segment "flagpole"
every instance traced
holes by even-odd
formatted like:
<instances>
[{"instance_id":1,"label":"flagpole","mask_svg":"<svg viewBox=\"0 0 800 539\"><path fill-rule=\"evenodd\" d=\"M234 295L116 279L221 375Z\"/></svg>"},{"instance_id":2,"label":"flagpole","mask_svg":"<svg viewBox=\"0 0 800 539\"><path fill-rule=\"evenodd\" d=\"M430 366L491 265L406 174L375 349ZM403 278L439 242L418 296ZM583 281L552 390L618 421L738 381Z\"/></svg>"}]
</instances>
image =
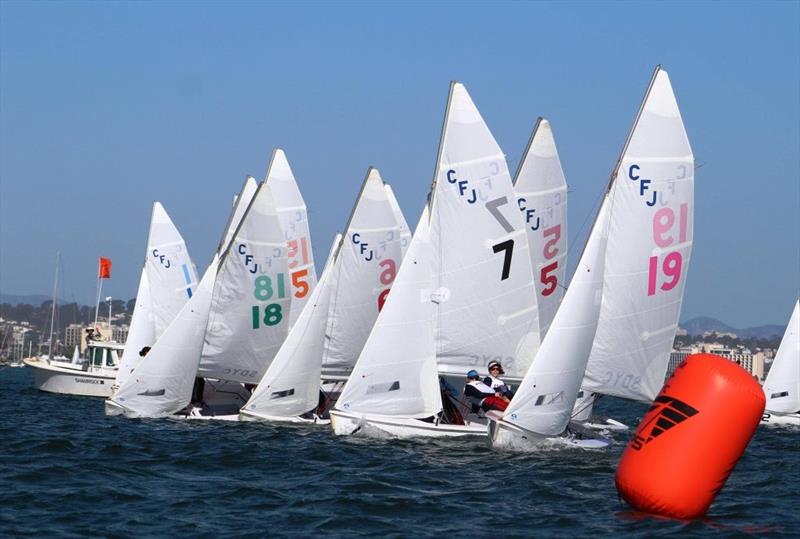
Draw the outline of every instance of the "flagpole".
<instances>
[{"instance_id":1,"label":"flagpole","mask_svg":"<svg viewBox=\"0 0 800 539\"><path fill-rule=\"evenodd\" d=\"M93 330L97 332L97 328L99 309L99 305L102 287L102 278L100 278L98 272L98 281L96 289L97 290L96 297L96 309Z\"/></svg>"}]
</instances>

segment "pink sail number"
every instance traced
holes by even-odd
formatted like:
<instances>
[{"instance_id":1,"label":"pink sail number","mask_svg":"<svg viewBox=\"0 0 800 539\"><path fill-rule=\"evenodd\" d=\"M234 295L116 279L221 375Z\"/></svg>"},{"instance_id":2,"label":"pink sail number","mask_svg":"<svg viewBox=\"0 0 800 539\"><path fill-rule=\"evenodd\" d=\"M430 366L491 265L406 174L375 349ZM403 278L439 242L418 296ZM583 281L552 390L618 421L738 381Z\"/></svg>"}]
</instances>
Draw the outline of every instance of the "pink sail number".
<instances>
[{"instance_id":1,"label":"pink sail number","mask_svg":"<svg viewBox=\"0 0 800 539\"><path fill-rule=\"evenodd\" d=\"M678 223L672 208L666 207L659 209L655 214L653 218L652 230L654 243L660 248L664 249L682 244L687 240L688 216L688 203L682 203L679 209ZM659 256L652 256L649 260L648 296L655 295L658 287L663 291L670 291L679 283L682 272L683 259L680 251L673 251L666 253L659 261ZM663 282L658 286L659 270L663 277ZM677 224L677 238L674 229Z\"/></svg>"}]
</instances>

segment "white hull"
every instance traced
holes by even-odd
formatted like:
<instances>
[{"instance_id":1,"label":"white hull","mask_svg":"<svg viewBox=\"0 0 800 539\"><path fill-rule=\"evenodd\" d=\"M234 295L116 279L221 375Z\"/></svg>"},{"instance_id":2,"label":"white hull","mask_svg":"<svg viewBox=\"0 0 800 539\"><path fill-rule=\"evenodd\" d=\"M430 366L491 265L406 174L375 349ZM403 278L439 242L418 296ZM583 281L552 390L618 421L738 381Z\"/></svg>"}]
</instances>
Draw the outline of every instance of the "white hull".
<instances>
[{"instance_id":1,"label":"white hull","mask_svg":"<svg viewBox=\"0 0 800 539\"><path fill-rule=\"evenodd\" d=\"M576 424L588 429L604 431L610 431L621 432L629 430L628 426L616 420L609 418L590 418L589 420L576 422Z\"/></svg>"},{"instance_id":2,"label":"white hull","mask_svg":"<svg viewBox=\"0 0 800 539\"><path fill-rule=\"evenodd\" d=\"M800 413L782 414L766 411L765 411L762 417L760 424L763 425L790 426L800 426Z\"/></svg>"},{"instance_id":3,"label":"white hull","mask_svg":"<svg viewBox=\"0 0 800 539\"><path fill-rule=\"evenodd\" d=\"M384 437L406 438L425 437L448 437L481 436L486 435L487 429L486 423L480 422L469 422L465 425L437 424L416 419L369 414L371 415L350 413L332 409L330 413L330 421L335 435L352 435L357 433L379 438Z\"/></svg>"},{"instance_id":4,"label":"white hull","mask_svg":"<svg viewBox=\"0 0 800 539\"><path fill-rule=\"evenodd\" d=\"M239 414L239 420L242 421L258 422L281 423L306 424L312 424L325 425L330 424L330 419L322 419L315 415L311 418L305 418L297 416L286 417L284 416L275 416L264 414L260 414L249 411L242 410Z\"/></svg>"},{"instance_id":5,"label":"white hull","mask_svg":"<svg viewBox=\"0 0 800 539\"><path fill-rule=\"evenodd\" d=\"M84 371L81 365L56 362L51 363L35 358L25 359L25 364L33 369L35 387L40 390L53 393L84 396L105 397L111 396L112 390L116 375L117 369L102 369L94 368Z\"/></svg>"},{"instance_id":6,"label":"white hull","mask_svg":"<svg viewBox=\"0 0 800 539\"><path fill-rule=\"evenodd\" d=\"M610 440L587 432L574 424L570 425L567 432L557 436L547 436L532 432L502 420L490 418L489 427L489 440L494 448L515 451L525 452L572 447L587 449L598 449L607 447L611 444ZM577 431L569 429L578 429Z\"/></svg>"}]
</instances>

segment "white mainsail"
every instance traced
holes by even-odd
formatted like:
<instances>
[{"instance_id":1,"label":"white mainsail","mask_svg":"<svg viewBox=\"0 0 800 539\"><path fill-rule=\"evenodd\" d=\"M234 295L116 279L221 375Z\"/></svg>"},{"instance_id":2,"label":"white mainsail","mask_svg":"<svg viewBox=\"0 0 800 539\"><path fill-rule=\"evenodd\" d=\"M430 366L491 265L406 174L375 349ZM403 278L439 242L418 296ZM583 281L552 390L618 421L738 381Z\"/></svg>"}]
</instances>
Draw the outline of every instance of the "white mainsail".
<instances>
[{"instance_id":1,"label":"white mainsail","mask_svg":"<svg viewBox=\"0 0 800 539\"><path fill-rule=\"evenodd\" d=\"M317 282L306 206L283 149L277 148L274 152L264 180L271 189L284 236L288 244L289 274L292 288L291 305L289 321L290 327L295 323Z\"/></svg>"},{"instance_id":2,"label":"white mainsail","mask_svg":"<svg viewBox=\"0 0 800 539\"><path fill-rule=\"evenodd\" d=\"M253 415L277 418L287 418L301 415L315 408L318 402L324 336L331 294L330 277L332 264L337 251L341 246L341 235L337 234L319 281L280 349L250 398L241 409Z\"/></svg>"},{"instance_id":3,"label":"white mainsail","mask_svg":"<svg viewBox=\"0 0 800 539\"><path fill-rule=\"evenodd\" d=\"M763 386L766 398L766 410L775 413L793 413L800 412L800 300L795 305L784 335Z\"/></svg>"},{"instance_id":4,"label":"white mainsail","mask_svg":"<svg viewBox=\"0 0 800 539\"><path fill-rule=\"evenodd\" d=\"M546 119L539 117L515 176L514 183L518 207L524 217L530 249L531 263L536 284L540 335L544 338L563 297L567 259L567 186L550 124Z\"/></svg>"},{"instance_id":5,"label":"white mainsail","mask_svg":"<svg viewBox=\"0 0 800 539\"><path fill-rule=\"evenodd\" d=\"M218 247L217 254L221 257L227 250L231 240L245 212L257 190L258 184L252 176L247 176L239 194L235 199L228 221L225 227L225 232L221 239Z\"/></svg>"},{"instance_id":6,"label":"white mainsail","mask_svg":"<svg viewBox=\"0 0 800 539\"><path fill-rule=\"evenodd\" d=\"M431 300L432 288L432 274L431 259L433 255L428 228L428 212L426 206L412 239L409 249L384 307L376 322L354 369L343 390L336 407L347 412L395 415L412 418L424 418L439 413L442 409L437 373L434 333L434 305Z\"/></svg>"},{"instance_id":7,"label":"white mainsail","mask_svg":"<svg viewBox=\"0 0 800 539\"><path fill-rule=\"evenodd\" d=\"M328 319L323 357L323 377L346 377L350 372L357 359L391 287L402 259L400 240L400 227L387 197L383 182L377 169L370 167L366 176L358 199L352 213L333 266L333 289Z\"/></svg>"},{"instance_id":8,"label":"white mainsail","mask_svg":"<svg viewBox=\"0 0 800 539\"><path fill-rule=\"evenodd\" d=\"M610 228L606 252L604 289L599 322L583 385L586 390L636 400L652 401L662 387L678 321L692 245L693 212L694 159L667 72L658 66L612 178Z\"/></svg>"},{"instance_id":9,"label":"white mainsail","mask_svg":"<svg viewBox=\"0 0 800 539\"><path fill-rule=\"evenodd\" d=\"M158 340L153 345L149 353L122 384L116 394L107 402L106 411L111 415L122 413L129 417L160 417L178 412L189 404L196 371L203 345L203 338L208 318L215 276L217 272L218 260L216 254L199 284L191 300L187 302Z\"/></svg>"},{"instance_id":10,"label":"white mainsail","mask_svg":"<svg viewBox=\"0 0 800 539\"><path fill-rule=\"evenodd\" d=\"M609 198L605 198L569 287L535 359L503 416L503 420L533 432L547 436L560 435L568 425L590 353L599 318L603 285L603 270L608 230Z\"/></svg>"},{"instance_id":11,"label":"white mainsail","mask_svg":"<svg viewBox=\"0 0 800 539\"><path fill-rule=\"evenodd\" d=\"M121 364L117 374L116 385L121 385L142 359L138 352L145 346L152 346L163 333L191 297L197 285L196 268L190 257L184 240L163 207L158 201L153 206L144 265L142 271L128 337L126 341Z\"/></svg>"},{"instance_id":12,"label":"white mainsail","mask_svg":"<svg viewBox=\"0 0 800 539\"><path fill-rule=\"evenodd\" d=\"M269 184L262 183L258 188L233 235L227 251L222 256L214 285L213 295L198 376L247 383L258 383L287 335L292 293L288 267L287 247Z\"/></svg>"},{"instance_id":13,"label":"white mainsail","mask_svg":"<svg viewBox=\"0 0 800 539\"><path fill-rule=\"evenodd\" d=\"M462 376L472 368L485 373L490 360L500 361L509 378L522 379L539 347L539 329L533 277L524 221L515 206L516 198L504 156L463 84L452 82L431 198L430 234L433 251L437 336L437 358L440 373Z\"/></svg>"},{"instance_id":14,"label":"white mainsail","mask_svg":"<svg viewBox=\"0 0 800 539\"><path fill-rule=\"evenodd\" d=\"M392 189L391 185L387 183L384 183L387 193L387 197L400 227L400 235L402 254L404 257L410 244L412 235L406 220Z\"/></svg>"}]
</instances>

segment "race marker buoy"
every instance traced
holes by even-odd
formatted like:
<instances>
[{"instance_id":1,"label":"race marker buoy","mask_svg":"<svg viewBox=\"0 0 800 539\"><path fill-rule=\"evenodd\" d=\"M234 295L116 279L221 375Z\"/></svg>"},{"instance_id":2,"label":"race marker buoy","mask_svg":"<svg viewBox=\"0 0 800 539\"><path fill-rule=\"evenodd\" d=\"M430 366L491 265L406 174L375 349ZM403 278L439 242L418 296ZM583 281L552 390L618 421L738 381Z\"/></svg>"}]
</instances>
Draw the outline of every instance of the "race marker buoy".
<instances>
[{"instance_id":1,"label":"race marker buoy","mask_svg":"<svg viewBox=\"0 0 800 539\"><path fill-rule=\"evenodd\" d=\"M760 385L749 373L732 361L710 354L696 354L688 357L667 382L642 420L622 456L615 477L618 492L629 504L640 511L682 519L692 519L704 515L730 474L756 430L765 407L765 397Z\"/></svg>"}]
</instances>

